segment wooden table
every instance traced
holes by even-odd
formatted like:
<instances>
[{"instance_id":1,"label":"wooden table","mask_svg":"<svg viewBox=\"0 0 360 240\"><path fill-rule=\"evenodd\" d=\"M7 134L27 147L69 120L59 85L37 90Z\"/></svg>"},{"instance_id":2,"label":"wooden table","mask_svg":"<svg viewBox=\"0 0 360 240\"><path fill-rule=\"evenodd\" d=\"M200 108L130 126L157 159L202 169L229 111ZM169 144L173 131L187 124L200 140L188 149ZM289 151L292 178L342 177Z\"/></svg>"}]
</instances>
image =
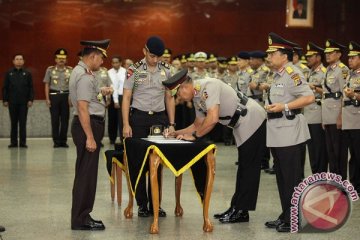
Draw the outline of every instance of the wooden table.
<instances>
[{"instance_id":1,"label":"wooden table","mask_svg":"<svg viewBox=\"0 0 360 240\"><path fill-rule=\"evenodd\" d=\"M158 212L159 208L159 187L157 173L158 167L162 164L168 167L174 174L177 178L176 183L176 201L175 216L181 216L183 211L180 202L181 175L190 168L193 172L195 184L203 203L203 220L204 218L203 229L206 232L212 232L213 226L208 216L209 203L212 190L215 173L215 151L216 147L214 144L200 143L187 143L183 144L169 143L157 143L142 139L127 138L124 142L124 162L127 179L127 183L129 192L129 202L127 207L124 211L125 218L132 218L133 214L133 199L137 186L137 182L141 175L149 171L150 177L154 215L153 222L150 228L150 233L155 234L159 232ZM200 173L202 172L205 174L196 174L196 172Z\"/></svg>"}]
</instances>

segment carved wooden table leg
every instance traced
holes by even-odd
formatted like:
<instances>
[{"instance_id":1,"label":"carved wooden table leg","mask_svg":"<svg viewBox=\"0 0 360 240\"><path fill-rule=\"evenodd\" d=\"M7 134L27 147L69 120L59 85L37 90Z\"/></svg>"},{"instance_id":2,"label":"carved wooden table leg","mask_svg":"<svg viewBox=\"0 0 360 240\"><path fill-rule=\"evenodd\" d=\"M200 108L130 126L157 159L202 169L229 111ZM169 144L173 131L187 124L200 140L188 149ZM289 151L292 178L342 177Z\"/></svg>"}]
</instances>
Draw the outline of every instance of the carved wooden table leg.
<instances>
[{"instance_id":1,"label":"carved wooden table leg","mask_svg":"<svg viewBox=\"0 0 360 240\"><path fill-rule=\"evenodd\" d=\"M117 200L118 206L121 206L122 198L122 169L118 166L117 165L118 164L114 164L116 165L116 181L117 195Z\"/></svg>"},{"instance_id":2,"label":"carved wooden table leg","mask_svg":"<svg viewBox=\"0 0 360 240\"><path fill-rule=\"evenodd\" d=\"M160 159L158 155L156 153L152 152L149 157L150 171L150 180L152 197L153 209L154 216L153 221L150 228L150 233L153 234L157 234L159 231L159 226L158 222L159 214L159 189L157 172L160 164Z\"/></svg>"},{"instance_id":3,"label":"carved wooden table leg","mask_svg":"<svg viewBox=\"0 0 360 240\"><path fill-rule=\"evenodd\" d=\"M127 218L132 218L133 214L133 196L131 190L131 185L130 178L128 174L128 163L127 158L125 152L123 158L123 159L126 175L127 182L127 186L129 194L129 201L128 205L124 211L124 216Z\"/></svg>"},{"instance_id":4,"label":"carved wooden table leg","mask_svg":"<svg viewBox=\"0 0 360 240\"><path fill-rule=\"evenodd\" d=\"M113 180L114 178L114 184L110 181L111 197L112 202L114 201L115 195L115 181L116 177L115 175L116 169L115 171L116 167L116 163L113 162L112 165L111 176Z\"/></svg>"},{"instance_id":5,"label":"carved wooden table leg","mask_svg":"<svg viewBox=\"0 0 360 240\"><path fill-rule=\"evenodd\" d=\"M183 216L183 209L180 202L181 189L182 183L182 176L183 176L182 174L175 178L175 193L176 205L174 213L175 213L175 216L180 217L178 216Z\"/></svg>"},{"instance_id":6,"label":"carved wooden table leg","mask_svg":"<svg viewBox=\"0 0 360 240\"><path fill-rule=\"evenodd\" d=\"M204 220L203 231L206 232L212 232L213 230L213 226L208 216L208 212L210 200L213 184L215 173L215 158L213 152L214 151L209 151L206 156L207 174L207 178L204 196L203 209L203 214Z\"/></svg>"}]
</instances>

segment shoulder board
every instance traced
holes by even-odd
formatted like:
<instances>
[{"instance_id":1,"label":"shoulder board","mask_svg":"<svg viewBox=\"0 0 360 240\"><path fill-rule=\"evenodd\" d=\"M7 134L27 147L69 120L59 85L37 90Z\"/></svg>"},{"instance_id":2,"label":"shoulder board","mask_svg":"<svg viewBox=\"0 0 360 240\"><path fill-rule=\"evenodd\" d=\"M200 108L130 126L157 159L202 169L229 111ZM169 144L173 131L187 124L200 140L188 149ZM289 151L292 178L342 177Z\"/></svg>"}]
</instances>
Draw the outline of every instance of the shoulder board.
<instances>
[{"instance_id":1,"label":"shoulder board","mask_svg":"<svg viewBox=\"0 0 360 240\"><path fill-rule=\"evenodd\" d=\"M140 61L135 63L131 66L135 69L136 69L140 67L140 66L144 64L142 63L144 62Z\"/></svg>"},{"instance_id":2,"label":"shoulder board","mask_svg":"<svg viewBox=\"0 0 360 240\"><path fill-rule=\"evenodd\" d=\"M288 66L289 67L286 67L285 71L286 69L286 71L289 75L293 73L294 71L292 67Z\"/></svg>"},{"instance_id":3,"label":"shoulder board","mask_svg":"<svg viewBox=\"0 0 360 240\"><path fill-rule=\"evenodd\" d=\"M103 67L101 67L100 70L103 71L107 71L107 68Z\"/></svg>"},{"instance_id":4,"label":"shoulder board","mask_svg":"<svg viewBox=\"0 0 360 240\"><path fill-rule=\"evenodd\" d=\"M162 66L168 69L170 69L170 65L168 63L161 61L160 65L161 63L161 67Z\"/></svg>"},{"instance_id":5,"label":"shoulder board","mask_svg":"<svg viewBox=\"0 0 360 240\"><path fill-rule=\"evenodd\" d=\"M262 69L264 71L270 71L270 70L267 66L263 66Z\"/></svg>"},{"instance_id":6,"label":"shoulder board","mask_svg":"<svg viewBox=\"0 0 360 240\"><path fill-rule=\"evenodd\" d=\"M48 69L52 69L56 67L54 66L49 66Z\"/></svg>"},{"instance_id":7,"label":"shoulder board","mask_svg":"<svg viewBox=\"0 0 360 240\"><path fill-rule=\"evenodd\" d=\"M342 63L340 63L337 65L341 68L344 68L346 65Z\"/></svg>"},{"instance_id":8,"label":"shoulder board","mask_svg":"<svg viewBox=\"0 0 360 240\"><path fill-rule=\"evenodd\" d=\"M300 66L302 69L306 69L308 67L306 65L302 64L300 64Z\"/></svg>"},{"instance_id":9,"label":"shoulder board","mask_svg":"<svg viewBox=\"0 0 360 240\"><path fill-rule=\"evenodd\" d=\"M254 70L252 68L248 68L246 71L251 74L251 72L252 74Z\"/></svg>"},{"instance_id":10,"label":"shoulder board","mask_svg":"<svg viewBox=\"0 0 360 240\"><path fill-rule=\"evenodd\" d=\"M67 69L72 69L74 68L70 66L66 66Z\"/></svg>"},{"instance_id":11,"label":"shoulder board","mask_svg":"<svg viewBox=\"0 0 360 240\"><path fill-rule=\"evenodd\" d=\"M321 67L322 72L325 73L326 73L326 68L325 67Z\"/></svg>"}]
</instances>

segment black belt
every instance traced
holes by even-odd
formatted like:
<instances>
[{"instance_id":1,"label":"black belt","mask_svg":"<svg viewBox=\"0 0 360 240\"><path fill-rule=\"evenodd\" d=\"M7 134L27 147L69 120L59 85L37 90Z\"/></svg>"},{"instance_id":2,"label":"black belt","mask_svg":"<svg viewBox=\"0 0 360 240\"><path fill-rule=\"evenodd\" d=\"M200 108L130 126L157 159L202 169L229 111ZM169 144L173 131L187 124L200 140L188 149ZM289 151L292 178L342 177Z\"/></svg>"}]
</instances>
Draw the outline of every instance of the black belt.
<instances>
[{"instance_id":1,"label":"black belt","mask_svg":"<svg viewBox=\"0 0 360 240\"><path fill-rule=\"evenodd\" d=\"M239 106L236 110L232 117L228 116L224 117L219 117L220 120L229 120L230 118L230 121L227 126L231 128L234 128L238 121L240 117L242 117L246 116L247 112L247 110L246 108L242 108Z\"/></svg>"},{"instance_id":2,"label":"black belt","mask_svg":"<svg viewBox=\"0 0 360 240\"><path fill-rule=\"evenodd\" d=\"M131 112L132 110L132 114L133 113L137 112L148 115L158 115L163 114L166 112L164 111L157 112L151 111L142 111L135 108L132 108Z\"/></svg>"},{"instance_id":3,"label":"black belt","mask_svg":"<svg viewBox=\"0 0 360 240\"><path fill-rule=\"evenodd\" d=\"M293 110L292 110L285 112L285 115L288 120L291 120L295 118L291 117L301 113L301 109L295 109ZM277 112L275 113L267 113L267 115L268 119L272 119L281 118L283 117L283 113L281 112Z\"/></svg>"},{"instance_id":4,"label":"black belt","mask_svg":"<svg viewBox=\"0 0 360 240\"><path fill-rule=\"evenodd\" d=\"M340 92L336 92L332 93L324 93L324 97L325 99L329 98L333 98L337 100L340 99L341 95L342 97L342 93Z\"/></svg>"},{"instance_id":5,"label":"black belt","mask_svg":"<svg viewBox=\"0 0 360 240\"><path fill-rule=\"evenodd\" d=\"M315 98L315 101L317 105L321 106L322 105L321 100L321 98Z\"/></svg>"},{"instance_id":6,"label":"black belt","mask_svg":"<svg viewBox=\"0 0 360 240\"><path fill-rule=\"evenodd\" d=\"M263 96L261 95L250 95L252 96L247 96L253 99L258 99L259 101L263 101Z\"/></svg>"},{"instance_id":7,"label":"black belt","mask_svg":"<svg viewBox=\"0 0 360 240\"><path fill-rule=\"evenodd\" d=\"M69 90L64 91L62 90L51 90L50 88L49 92L51 95L62 94L69 94Z\"/></svg>"},{"instance_id":8,"label":"black belt","mask_svg":"<svg viewBox=\"0 0 360 240\"><path fill-rule=\"evenodd\" d=\"M360 107L360 101L356 100L345 100L344 102L344 106L351 106L351 105L355 107Z\"/></svg>"},{"instance_id":9,"label":"black belt","mask_svg":"<svg viewBox=\"0 0 360 240\"><path fill-rule=\"evenodd\" d=\"M101 116L97 115L90 115L90 119L93 120L104 122L105 120L105 118ZM78 115L74 115L74 118L79 118Z\"/></svg>"}]
</instances>

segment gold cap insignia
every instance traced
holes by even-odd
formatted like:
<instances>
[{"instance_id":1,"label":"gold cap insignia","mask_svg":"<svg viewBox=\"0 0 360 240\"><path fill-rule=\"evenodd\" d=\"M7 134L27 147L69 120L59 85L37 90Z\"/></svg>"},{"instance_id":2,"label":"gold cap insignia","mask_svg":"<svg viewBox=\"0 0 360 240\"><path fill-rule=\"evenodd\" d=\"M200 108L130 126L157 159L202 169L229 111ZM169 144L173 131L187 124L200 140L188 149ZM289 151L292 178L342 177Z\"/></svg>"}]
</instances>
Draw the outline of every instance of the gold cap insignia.
<instances>
[{"instance_id":1,"label":"gold cap insignia","mask_svg":"<svg viewBox=\"0 0 360 240\"><path fill-rule=\"evenodd\" d=\"M269 46L270 45L272 45L272 40L270 36L268 39Z\"/></svg>"},{"instance_id":2,"label":"gold cap insignia","mask_svg":"<svg viewBox=\"0 0 360 240\"><path fill-rule=\"evenodd\" d=\"M349 50L353 50L353 47L351 43L349 45Z\"/></svg>"},{"instance_id":3,"label":"gold cap insignia","mask_svg":"<svg viewBox=\"0 0 360 240\"><path fill-rule=\"evenodd\" d=\"M330 42L328 41L326 41L326 47L329 47L330 46Z\"/></svg>"},{"instance_id":4,"label":"gold cap insignia","mask_svg":"<svg viewBox=\"0 0 360 240\"><path fill-rule=\"evenodd\" d=\"M310 49L310 45L308 43L307 48L308 52Z\"/></svg>"},{"instance_id":5,"label":"gold cap insignia","mask_svg":"<svg viewBox=\"0 0 360 240\"><path fill-rule=\"evenodd\" d=\"M66 54L65 53L64 50L61 50L60 53L62 55Z\"/></svg>"}]
</instances>

